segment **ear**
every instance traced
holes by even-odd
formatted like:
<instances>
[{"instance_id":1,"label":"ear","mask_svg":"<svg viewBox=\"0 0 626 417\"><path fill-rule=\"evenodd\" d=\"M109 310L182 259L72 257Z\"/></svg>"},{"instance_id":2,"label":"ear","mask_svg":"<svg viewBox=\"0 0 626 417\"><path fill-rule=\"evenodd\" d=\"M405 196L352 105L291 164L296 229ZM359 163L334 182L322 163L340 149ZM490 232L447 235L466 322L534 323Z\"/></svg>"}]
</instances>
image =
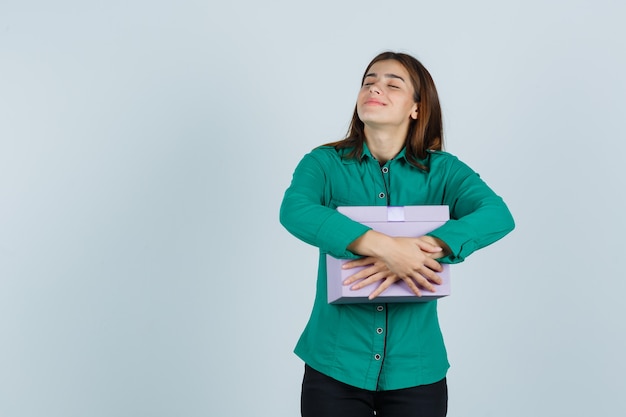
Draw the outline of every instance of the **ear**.
<instances>
[{"instance_id":1,"label":"ear","mask_svg":"<svg viewBox=\"0 0 626 417\"><path fill-rule=\"evenodd\" d=\"M418 103L414 103L412 111L410 115L410 116L413 120L417 120L419 111L419 107Z\"/></svg>"}]
</instances>

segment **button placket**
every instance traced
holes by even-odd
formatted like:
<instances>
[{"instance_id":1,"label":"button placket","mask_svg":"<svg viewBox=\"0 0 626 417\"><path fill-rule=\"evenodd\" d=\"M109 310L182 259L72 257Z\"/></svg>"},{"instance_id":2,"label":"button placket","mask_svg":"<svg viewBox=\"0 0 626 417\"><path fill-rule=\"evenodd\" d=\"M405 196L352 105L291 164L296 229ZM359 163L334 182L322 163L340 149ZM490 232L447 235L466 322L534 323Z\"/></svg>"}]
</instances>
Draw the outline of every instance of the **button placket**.
<instances>
[{"instance_id":1,"label":"button placket","mask_svg":"<svg viewBox=\"0 0 626 417\"><path fill-rule=\"evenodd\" d=\"M372 351L373 359L382 367L383 354L385 350L386 336L385 337L386 319L386 312L385 314L386 306L383 304L376 304L375 307L375 313L373 325L372 329L375 333L373 337L373 347Z\"/></svg>"},{"instance_id":2,"label":"button placket","mask_svg":"<svg viewBox=\"0 0 626 417\"><path fill-rule=\"evenodd\" d=\"M377 197L382 200L383 199L388 199L389 179L387 174L389 173L389 168L388 166L379 167L382 174L381 176L383 180L384 184L385 190L380 192ZM389 203L387 200L387 204Z\"/></svg>"}]
</instances>

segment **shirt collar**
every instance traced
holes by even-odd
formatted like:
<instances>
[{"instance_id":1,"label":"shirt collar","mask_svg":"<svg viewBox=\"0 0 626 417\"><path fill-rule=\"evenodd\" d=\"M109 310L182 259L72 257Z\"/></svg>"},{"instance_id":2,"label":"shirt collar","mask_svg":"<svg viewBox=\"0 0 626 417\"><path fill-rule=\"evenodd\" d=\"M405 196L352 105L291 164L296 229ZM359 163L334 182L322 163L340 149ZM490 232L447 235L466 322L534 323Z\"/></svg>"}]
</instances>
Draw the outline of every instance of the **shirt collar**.
<instances>
[{"instance_id":1,"label":"shirt collar","mask_svg":"<svg viewBox=\"0 0 626 417\"><path fill-rule=\"evenodd\" d=\"M361 155L361 159L362 159L366 156L370 158L375 159L371 153L366 143L364 141L363 144L363 150ZM406 147L403 147L401 150L392 160L406 159Z\"/></svg>"}]
</instances>

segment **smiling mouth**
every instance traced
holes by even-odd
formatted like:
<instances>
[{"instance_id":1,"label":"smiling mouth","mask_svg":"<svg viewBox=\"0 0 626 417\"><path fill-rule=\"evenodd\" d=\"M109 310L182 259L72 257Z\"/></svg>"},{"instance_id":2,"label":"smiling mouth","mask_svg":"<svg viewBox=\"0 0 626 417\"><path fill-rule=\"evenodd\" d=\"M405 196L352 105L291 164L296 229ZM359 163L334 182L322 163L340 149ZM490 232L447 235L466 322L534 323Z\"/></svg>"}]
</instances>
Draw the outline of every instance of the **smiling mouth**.
<instances>
[{"instance_id":1,"label":"smiling mouth","mask_svg":"<svg viewBox=\"0 0 626 417\"><path fill-rule=\"evenodd\" d=\"M365 101L365 103L363 104L370 105L379 105L384 106L385 104L377 100L372 99Z\"/></svg>"}]
</instances>

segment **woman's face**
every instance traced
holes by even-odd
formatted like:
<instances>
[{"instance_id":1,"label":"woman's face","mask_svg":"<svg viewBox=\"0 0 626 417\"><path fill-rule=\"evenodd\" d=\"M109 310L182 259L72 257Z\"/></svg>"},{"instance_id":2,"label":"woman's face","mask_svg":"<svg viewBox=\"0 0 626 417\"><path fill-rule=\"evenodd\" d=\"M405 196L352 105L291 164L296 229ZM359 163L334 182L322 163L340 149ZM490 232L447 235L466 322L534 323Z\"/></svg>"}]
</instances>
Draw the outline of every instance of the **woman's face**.
<instances>
[{"instance_id":1,"label":"woman's face","mask_svg":"<svg viewBox=\"0 0 626 417\"><path fill-rule=\"evenodd\" d=\"M365 125L373 128L392 127L407 129L411 119L417 119L417 104L414 100L414 89L407 70L396 60L383 60L373 64L367 72L357 99L357 113L360 119Z\"/></svg>"}]
</instances>

